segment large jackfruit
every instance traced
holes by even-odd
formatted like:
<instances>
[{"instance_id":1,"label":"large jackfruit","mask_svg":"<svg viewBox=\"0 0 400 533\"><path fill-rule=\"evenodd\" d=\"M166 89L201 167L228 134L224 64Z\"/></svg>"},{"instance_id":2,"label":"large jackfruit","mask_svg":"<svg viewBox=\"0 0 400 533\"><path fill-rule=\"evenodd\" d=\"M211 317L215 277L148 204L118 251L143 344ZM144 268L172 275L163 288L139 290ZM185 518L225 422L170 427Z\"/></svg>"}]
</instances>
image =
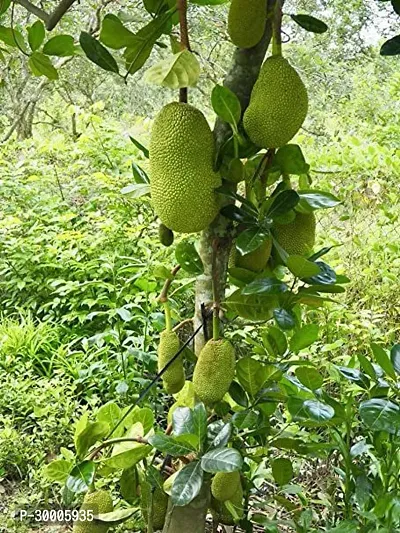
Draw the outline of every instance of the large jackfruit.
<instances>
[{"instance_id":1,"label":"large jackfruit","mask_svg":"<svg viewBox=\"0 0 400 533\"><path fill-rule=\"evenodd\" d=\"M214 190L221 185L220 175L213 170L215 148L213 135L203 114L196 108L187 104L174 102L167 105L162 109L155 119L150 142L151 192L152 201L156 212L165 226L174 231L184 233L198 232L204 229L211 223L218 213L219 209L217 195Z\"/></svg>"},{"instance_id":2,"label":"large jackfruit","mask_svg":"<svg viewBox=\"0 0 400 533\"><path fill-rule=\"evenodd\" d=\"M80 510L85 511L92 510L94 515L105 513L113 512L113 502L109 493L103 490L90 493L87 492ZM108 525L95 520L82 521L80 520L74 523L73 533L106 533L109 529Z\"/></svg>"},{"instance_id":3,"label":"large jackfruit","mask_svg":"<svg viewBox=\"0 0 400 533\"><path fill-rule=\"evenodd\" d=\"M232 0L230 7L228 19L228 32L233 44L240 48L250 48L259 43L264 33L266 23L267 11L267 0Z\"/></svg>"},{"instance_id":4,"label":"large jackfruit","mask_svg":"<svg viewBox=\"0 0 400 533\"><path fill-rule=\"evenodd\" d=\"M141 511L143 519L146 524L148 523L148 513L150 505L150 497L152 492L152 519L154 531L162 529L164 525L168 502L168 496L158 485L153 491L151 486L148 482L144 481L141 484Z\"/></svg>"},{"instance_id":5,"label":"large jackfruit","mask_svg":"<svg viewBox=\"0 0 400 533\"><path fill-rule=\"evenodd\" d=\"M215 499L212 499L211 508L212 514L221 524L233 526L236 524L235 519L229 510L226 506L226 502L221 502ZM236 514L238 515L239 519L243 518L244 513L243 498L244 495L242 487L240 483L233 496L228 501L234 506Z\"/></svg>"},{"instance_id":6,"label":"large jackfruit","mask_svg":"<svg viewBox=\"0 0 400 533\"><path fill-rule=\"evenodd\" d=\"M180 342L176 333L172 331L163 331L160 336L160 341L158 349L158 371L161 371L166 365L177 353L180 347ZM163 384L167 393L171 394L175 394L181 390L185 383L185 373L181 354L169 367L162 376Z\"/></svg>"},{"instance_id":7,"label":"large jackfruit","mask_svg":"<svg viewBox=\"0 0 400 533\"><path fill-rule=\"evenodd\" d=\"M246 269L255 272L259 272L263 270L266 266L271 254L272 244L272 238L268 238L259 248L245 255L241 255L239 251L236 250L234 263L236 267Z\"/></svg>"},{"instance_id":8,"label":"large jackfruit","mask_svg":"<svg viewBox=\"0 0 400 533\"><path fill-rule=\"evenodd\" d=\"M251 97L249 106L245 112L243 121L244 127L251 140L258 146L264 148L275 148L283 146L293 138L302 125L306 117L308 108L308 98L307 91L299 75L286 59L280 56L272 56L267 59L261 69L259 77L254 86Z\"/></svg>"},{"instance_id":9,"label":"large jackfruit","mask_svg":"<svg viewBox=\"0 0 400 533\"><path fill-rule=\"evenodd\" d=\"M195 392L201 401L209 405L221 401L224 396L228 391L234 377L235 369L235 352L231 343L226 340L209 340L200 353L196 364L193 376L193 383Z\"/></svg>"},{"instance_id":10,"label":"large jackfruit","mask_svg":"<svg viewBox=\"0 0 400 533\"><path fill-rule=\"evenodd\" d=\"M225 501L229 500L234 497L235 494L239 488L241 483L240 474L239 470L232 472L218 472L214 477L211 486L211 491L212 495L216 500L221 501Z\"/></svg>"},{"instance_id":11,"label":"large jackfruit","mask_svg":"<svg viewBox=\"0 0 400 533\"><path fill-rule=\"evenodd\" d=\"M315 243L316 220L314 213L307 214L297 213L294 220L288 224L277 224L272 228L276 239L282 248L290 255L309 255Z\"/></svg>"}]
</instances>

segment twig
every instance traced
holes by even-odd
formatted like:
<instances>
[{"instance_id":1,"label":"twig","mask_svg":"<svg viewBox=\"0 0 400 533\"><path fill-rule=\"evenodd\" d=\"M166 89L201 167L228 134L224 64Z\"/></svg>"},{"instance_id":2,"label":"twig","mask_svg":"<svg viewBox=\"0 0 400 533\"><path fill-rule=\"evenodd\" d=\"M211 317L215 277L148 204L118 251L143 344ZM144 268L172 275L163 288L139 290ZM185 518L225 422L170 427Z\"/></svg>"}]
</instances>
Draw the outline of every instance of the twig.
<instances>
[{"instance_id":1,"label":"twig","mask_svg":"<svg viewBox=\"0 0 400 533\"><path fill-rule=\"evenodd\" d=\"M159 297L159 301L162 303L166 303L168 300L168 292L171 285L176 275L182 266L178 265L174 267L174 268L171 272L172 278L168 278L165 282L163 288Z\"/></svg>"},{"instance_id":2,"label":"twig","mask_svg":"<svg viewBox=\"0 0 400 533\"><path fill-rule=\"evenodd\" d=\"M64 15L76 0L61 0L60 4L57 6L49 17L49 19L46 25L46 30L50 31L55 28L55 27Z\"/></svg>"},{"instance_id":3,"label":"twig","mask_svg":"<svg viewBox=\"0 0 400 533\"><path fill-rule=\"evenodd\" d=\"M179 15L180 33L180 45L182 50L190 50L190 46L188 30L187 17L187 0L178 0L177 7ZM188 91L187 87L183 87L180 90L179 102L184 103L188 103Z\"/></svg>"},{"instance_id":4,"label":"twig","mask_svg":"<svg viewBox=\"0 0 400 533\"><path fill-rule=\"evenodd\" d=\"M88 458L89 460L93 460L103 449L109 446L111 446L118 443L127 442L134 442L142 444L148 444L148 441L142 437L138 436L139 437L125 437L110 439L105 441L94 450L91 452Z\"/></svg>"},{"instance_id":5,"label":"twig","mask_svg":"<svg viewBox=\"0 0 400 533\"><path fill-rule=\"evenodd\" d=\"M189 324L189 323L193 325L193 318L189 318L184 320L178 324L173 328L173 331L176 332L187 324Z\"/></svg>"},{"instance_id":6,"label":"twig","mask_svg":"<svg viewBox=\"0 0 400 533\"><path fill-rule=\"evenodd\" d=\"M33 14L43 21L47 24L49 20L50 17L45 11L31 3L29 0L16 0L14 1L25 8L25 9Z\"/></svg>"}]
</instances>

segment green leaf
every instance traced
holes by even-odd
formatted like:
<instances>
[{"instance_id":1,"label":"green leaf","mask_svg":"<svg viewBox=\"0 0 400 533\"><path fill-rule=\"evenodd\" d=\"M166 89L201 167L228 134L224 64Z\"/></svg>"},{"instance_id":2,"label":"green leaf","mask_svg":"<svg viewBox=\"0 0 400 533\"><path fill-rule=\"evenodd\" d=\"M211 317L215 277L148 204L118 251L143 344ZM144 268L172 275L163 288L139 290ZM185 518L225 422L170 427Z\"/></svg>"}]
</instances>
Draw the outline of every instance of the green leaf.
<instances>
[{"instance_id":1,"label":"green leaf","mask_svg":"<svg viewBox=\"0 0 400 533\"><path fill-rule=\"evenodd\" d=\"M110 401L99 408L98 412L96 417L97 421L102 422L108 424L110 429L114 428L118 423L121 417L121 410L118 405L114 402ZM122 436L124 429L122 423L113 433L113 437L118 437Z\"/></svg>"},{"instance_id":2,"label":"green leaf","mask_svg":"<svg viewBox=\"0 0 400 533\"><path fill-rule=\"evenodd\" d=\"M235 381L233 381L229 389L229 394L234 401L239 405L243 407L247 407L248 405L248 399L246 394L243 388Z\"/></svg>"},{"instance_id":3,"label":"green leaf","mask_svg":"<svg viewBox=\"0 0 400 533\"><path fill-rule=\"evenodd\" d=\"M394 10L397 15L400 15L400 0L391 0L391 3Z\"/></svg>"},{"instance_id":4,"label":"green leaf","mask_svg":"<svg viewBox=\"0 0 400 533\"><path fill-rule=\"evenodd\" d=\"M242 289L242 295L263 294L279 294L285 292L289 290L287 284L275 278L259 278L247 285Z\"/></svg>"},{"instance_id":5,"label":"green leaf","mask_svg":"<svg viewBox=\"0 0 400 533\"><path fill-rule=\"evenodd\" d=\"M32 26L28 27L28 42L32 51L37 50L42 44L45 37L45 29L43 23L38 19Z\"/></svg>"},{"instance_id":6,"label":"green leaf","mask_svg":"<svg viewBox=\"0 0 400 533\"><path fill-rule=\"evenodd\" d=\"M332 208L342 203L337 197L330 193L324 191L314 190L299 190L298 194L301 200L304 202L314 210Z\"/></svg>"},{"instance_id":7,"label":"green leaf","mask_svg":"<svg viewBox=\"0 0 400 533\"><path fill-rule=\"evenodd\" d=\"M214 438L212 442L212 446L216 448L221 447L225 447L228 443L230 439L232 431L232 427L231 423L225 423L220 430Z\"/></svg>"},{"instance_id":8,"label":"green leaf","mask_svg":"<svg viewBox=\"0 0 400 533\"><path fill-rule=\"evenodd\" d=\"M195 406L192 411L193 428L192 433L197 436L199 444L202 443L207 434L207 418L208 418L206 409L203 403L199 402Z\"/></svg>"},{"instance_id":9,"label":"green leaf","mask_svg":"<svg viewBox=\"0 0 400 533\"><path fill-rule=\"evenodd\" d=\"M397 344L392 347L390 356L391 358L391 362L396 373L400 375L400 344Z\"/></svg>"},{"instance_id":10,"label":"green leaf","mask_svg":"<svg viewBox=\"0 0 400 533\"><path fill-rule=\"evenodd\" d=\"M318 325L314 324L309 324L302 327L302 328L295 332L289 343L291 351L297 353L302 350L308 347L318 340L319 329Z\"/></svg>"},{"instance_id":11,"label":"green leaf","mask_svg":"<svg viewBox=\"0 0 400 533\"><path fill-rule=\"evenodd\" d=\"M155 85L167 87L171 89L177 89L181 88L192 87L197 84L200 74L200 65L196 57L188 50L183 50L178 53L154 65L147 70L144 75L143 80L148 83Z\"/></svg>"},{"instance_id":12,"label":"green leaf","mask_svg":"<svg viewBox=\"0 0 400 533\"><path fill-rule=\"evenodd\" d=\"M306 163L304 156L301 149L298 145L288 144L278 149L273 161L273 167L278 166L282 174L287 174L298 175L307 174L309 170L310 165Z\"/></svg>"},{"instance_id":13,"label":"green leaf","mask_svg":"<svg viewBox=\"0 0 400 533\"><path fill-rule=\"evenodd\" d=\"M121 497L129 503L133 503L137 496L138 476L137 470L134 466L123 470L119 483L120 487Z\"/></svg>"},{"instance_id":14,"label":"green leaf","mask_svg":"<svg viewBox=\"0 0 400 533\"><path fill-rule=\"evenodd\" d=\"M121 189L120 193L124 195L128 194L132 196L134 198L139 198L145 196L150 195L150 185L146 183L135 183L127 186Z\"/></svg>"},{"instance_id":15,"label":"green leaf","mask_svg":"<svg viewBox=\"0 0 400 533\"><path fill-rule=\"evenodd\" d=\"M348 380L353 382L362 388L368 389L370 385L370 382L367 376L358 370L359 369L338 366L337 367L341 374L345 376Z\"/></svg>"},{"instance_id":16,"label":"green leaf","mask_svg":"<svg viewBox=\"0 0 400 533\"><path fill-rule=\"evenodd\" d=\"M277 323L281 329L286 330L290 330L294 328L296 324L295 316L292 311L282 308L278 308L273 310L273 315Z\"/></svg>"},{"instance_id":17,"label":"green leaf","mask_svg":"<svg viewBox=\"0 0 400 533\"><path fill-rule=\"evenodd\" d=\"M66 57L73 56L75 53L75 49L74 40L72 36L64 34L66 35L58 35L53 37L46 42L43 48L43 53L51 56Z\"/></svg>"},{"instance_id":18,"label":"green leaf","mask_svg":"<svg viewBox=\"0 0 400 533\"><path fill-rule=\"evenodd\" d=\"M108 513L104 513L94 514L94 515L98 521L103 523L108 524L115 526L125 521L133 515L137 511L137 507L130 507L132 508L119 509Z\"/></svg>"},{"instance_id":19,"label":"green leaf","mask_svg":"<svg viewBox=\"0 0 400 533\"><path fill-rule=\"evenodd\" d=\"M184 506L189 504L199 493L203 484L203 471L199 461L194 461L185 466L178 474L174 480L171 493L171 499L173 504L177 506Z\"/></svg>"},{"instance_id":20,"label":"green leaf","mask_svg":"<svg viewBox=\"0 0 400 533\"><path fill-rule=\"evenodd\" d=\"M190 3L202 6L213 5L220 5L228 2L230 0L190 0Z\"/></svg>"},{"instance_id":21,"label":"green leaf","mask_svg":"<svg viewBox=\"0 0 400 533\"><path fill-rule=\"evenodd\" d=\"M281 486L285 485L291 481L294 475L293 468L292 464L290 460L285 458L278 458L273 460L271 465L272 467L272 473L275 481Z\"/></svg>"},{"instance_id":22,"label":"green leaf","mask_svg":"<svg viewBox=\"0 0 400 533\"><path fill-rule=\"evenodd\" d=\"M397 379L395 370L387 352L379 345L375 343L371 343L371 348L374 355L375 359L378 364L383 370L384 372L395 380Z\"/></svg>"},{"instance_id":23,"label":"green leaf","mask_svg":"<svg viewBox=\"0 0 400 533\"><path fill-rule=\"evenodd\" d=\"M231 472L241 470L243 463L242 457L239 451L233 448L216 448L203 455L201 459L201 466L203 470L210 473L225 472Z\"/></svg>"},{"instance_id":24,"label":"green leaf","mask_svg":"<svg viewBox=\"0 0 400 533\"><path fill-rule=\"evenodd\" d=\"M75 466L69 475L66 482L66 488L73 493L77 494L85 492L89 489L92 484L94 480L96 468L96 464L92 461L83 461L83 462Z\"/></svg>"},{"instance_id":25,"label":"green leaf","mask_svg":"<svg viewBox=\"0 0 400 533\"><path fill-rule=\"evenodd\" d=\"M102 44L91 35L86 32L81 32L79 41L82 48L86 56L93 62L101 68L107 71L113 72L119 74L119 68L115 59Z\"/></svg>"},{"instance_id":26,"label":"green leaf","mask_svg":"<svg viewBox=\"0 0 400 533\"><path fill-rule=\"evenodd\" d=\"M265 231L257 227L254 227L241 232L236 241L236 247L239 251L241 255L245 255L250 253L260 248L260 247L266 240L270 238L270 234L269 231Z\"/></svg>"},{"instance_id":27,"label":"green leaf","mask_svg":"<svg viewBox=\"0 0 400 533\"><path fill-rule=\"evenodd\" d=\"M380 50L380 55L385 56L392 56L399 55L400 53L400 35L398 35L386 41L382 46Z\"/></svg>"},{"instance_id":28,"label":"green leaf","mask_svg":"<svg viewBox=\"0 0 400 533\"><path fill-rule=\"evenodd\" d=\"M14 30L8 27L0 25L0 41L3 41L7 45L13 47L21 48L22 50L26 50L24 39L20 31L14 28Z\"/></svg>"},{"instance_id":29,"label":"green leaf","mask_svg":"<svg viewBox=\"0 0 400 533\"><path fill-rule=\"evenodd\" d=\"M321 271L320 267L316 264L299 255L290 255L287 260L287 266L294 276L300 278L309 278L318 275Z\"/></svg>"},{"instance_id":30,"label":"green leaf","mask_svg":"<svg viewBox=\"0 0 400 533\"><path fill-rule=\"evenodd\" d=\"M391 434L400 434L400 409L398 405L388 400L375 398L361 402L360 407L360 416L362 420L368 427L374 431L385 431Z\"/></svg>"},{"instance_id":31,"label":"green leaf","mask_svg":"<svg viewBox=\"0 0 400 533\"><path fill-rule=\"evenodd\" d=\"M246 410L235 413L232 418L232 422L235 427L239 429L252 428L256 427L257 422L258 418L258 413L253 410Z\"/></svg>"},{"instance_id":32,"label":"green leaf","mask_svg":"<svg viewBox=\"0 0 400 533\"><path fill-rule=\"evenodd\" d=\"M102 43L106 46L113 49L119 49L131 46L136 40L135 34L126 28L117 16L112 14L107 14L104 18L102 22L99 38Z\"/></svg>"},{"instance_id":33,"label":"green leaf","mask_svg":"<svg viewBox=\"0 0 400 533\"><path fill-rule=\"evenodd\" d=\"M56 69L53 65L49 57L41 53L36 51L30 55L28 63L30 68L32 72L35 76L40 76L44 75L51 80L58 80L58 73Z\"/></svg>"},{"instance_id":34,"label":"green leaf","mask_svg":"<svg viewBox=\"0 0 400 533\"><path fill-rule=\"evenodd\" d=\"M286 190L281 192L273 198L272 203L267 212L267 216L272 218L280 216L289 212L296 206L299 201L299 196L296 191L292 190Z\"/></svg>"},{"instance_id":35,"label":"green leaf","mask_svg":"<svg viewBox=\"0 0 400 533\"><path fill-rule=\"evenodd\" d=\"M146 159L149 159L149 150L136 139L134 137L130 136L129 137L129 138L134 145L141 151ZM146 182L149 183L149 182L148 178Z\"/></svg>"},{"instance_id":36,"label":"green leaf","mask_svg":"<svg viewBox=\"0 0 400 533\"><path fill-rule=\"evenodd\" d=\"M44 472L47 479L52 482L64 485L68 477L73 465L73 463L64 459L59 459L53 461L45 467Z\"/></svg>"},{"instance_id":37,"label":"green leaf","mask_svg":"<svg viewBox=\"0 0 400 533\"><path fill-rule=\"evenodd\" d=\"M225 302L229 310L245 319L255 321L265 321L270 319L273 315L273 309L278 306L277 295L262 295L258 294L246 295L241 294L241 290L239 289L229 296Z\"/></svg>"},{"instance_id":38,"label":"green leaf","mask_svg":"<svg viewBox=\"0 0 400 533\"><path fill-rule=\"evenodd\" d=\"M320 268L320 273L314 276L308 277L304 279L305 283L316 285L328 285L336 283L337 279L337 276L334 270L327 264L321 261L316 261L315 264Z\"/></svg>"},{"instance_id":39,"label":"green leaf","mask_svg":"<svg viewBox=\"0 0 400 533\"><path fill-rule=\"evenodd\" d=\"M145 435L150 432L153 428L154 422L154 414L151 408L139 408L137 405L133 410L127 417L124 422L125 427L129 428L138 422L142 425L143 429L143 434ZM126 408L129 409L129 407Z\"/></svg>"},{"instance_id":40,"label":"green leaf","mask_svg":"<svg viewBox=\"0 0 400 533\"><path fill-rule=\"evenodd\" d=\"M263 343L269 354L269 355L273 357L282 356L285 354L288 347L286 336L281 330L272 326L267 329L269 330L263 332L262 335Z\"/></svg>"},{"instance_id":41,"label":"green leaf","mask_svg":"<svg viewBox=\"0 0 400 533\"><path fill-rule=\"evenodd\" d=\"M311 390L317 390L322 386L323 382L323 378L319 372L315 369L311 367L304 366L302 367L298 367L295 372L296 376L301 383L306 387Z\"/></svg>"},{"instance_id":42,"label":"green leaf","mask_svg":"<svg viewBox=\"0 0 400 533\"><path fill-rule=\"evenodd\" d=\"M236 364L236 374L239 381L243 387L250 395L255 396L260 389L261 389L267 378L267 373L265 367L261 362L256 360L248 356L240 359Z\"/></svg>"},{"instance_id":43,"label":"green leaf","mask_svg":"<svg viewBox=\"0 0 400 533\"><path fill-rule=\"evenodd\" d=\"M182 268L182 269L192 275L199 275L203 273L204 269L201 259L195 247L194 243L187 241L181 241L176 247L175 252L175 256L177 261Z\"/></svg>"},{"instance_id":44,"label":"green leaf","mask_svg":"<svg viewBox=\"0 0 400 533\"><path fill-rule=\"evenodd\" d=\"M174 436L176 436L193 433L194 426L193 421L192 410L188 407L178 407L173 411L172 418L173 432Z\"/></svg>"},{"instance_id":45,"label":"green leaf","mask_svg":"<svg viewBox=\"0 0 400 533\"><path fill-rule=\"evenodd\" d=\"M376 374L373 366L371 362L362 354L357 354L357 357L359 361L361 367L366 374L372 379L376 379Z\"/></svg>"},{"instance_id":46,"label":"green leaf","mask_svg":"<svg viewBox=\"0 0 400 533\"><path fill-rule=\"evenodd\" d=\"M304 14L298 14L294 15L291 15L291 18L300 26L307 31L319 34L325 33L328 29L328 26L322 21L312 16Z\"/></svg>"},{"instance_id":47,"label":"green leaf","mask_svg":"<svg viewBox=\"0 0 400 533\"><path fill-rule=\"evenodd\" d=\"M102 422L95 422L93 423L89 423L85 428L78 436L76 440L75 445L78 457L83 457L92 445L104 438L110 430L109 424Z\"/></svg>"},{"instance_id":48,"label":"green leaf","mask_svg":"<svg viewBox=\"0 0 400 533\"><path fill-rule=\"evenodd\" d=\"M161 433L157 433L149 438L149 443L155 448L160 451L168 454L174 456L183 456L196 451L196 446L189 442L188 437L191 435L183 435L176 437L172 437Z\"/></svg>"},{"instance_id":49,"label":"green leaf","mask_svg":"<svg viewBox=\"0 0 400 533\"><path fill-rule=\"evenodd\" d=\"M306 400L303 404L303 408L306 414L313 420L320 423L326 422L333 418L335 414L334 409L329 405L324 403L317 400Z\"/></svg>"},{"instance_id":50,"label":"green leaf","mask_svg":"<svg viewBox=\"0 0 400 533\"><path fill-rule=\"evenodd\" d=\"M6 12L11 4L11 0L0 0L0 15L1 15Z\"/></svg>"},{"instance_id":51,"label":"green leaf","mask_svg":"<svg viewBox=\"0 0 400 533\"><path fill-rule=\"evenodd\" d=\"M218 117L230 124L235 129L236 129L241 117L241 104L236 94L226 87L217 84L212 91L211 100L213 108Z\"/></svg>"}]
</instances>

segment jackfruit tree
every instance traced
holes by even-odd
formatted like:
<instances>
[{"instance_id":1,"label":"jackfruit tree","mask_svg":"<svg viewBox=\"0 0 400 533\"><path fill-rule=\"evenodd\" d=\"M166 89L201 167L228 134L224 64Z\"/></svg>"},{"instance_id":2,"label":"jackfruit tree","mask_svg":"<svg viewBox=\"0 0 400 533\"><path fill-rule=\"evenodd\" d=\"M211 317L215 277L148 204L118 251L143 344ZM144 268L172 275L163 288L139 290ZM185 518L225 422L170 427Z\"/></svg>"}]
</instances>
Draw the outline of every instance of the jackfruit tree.
<instances>
[{"instance_id":1,"label":"jackfruit tree","mask_svg":"<svg viewBox=\"0 0 400 533\"><path fill-rule=\"evenodd\" d=\"M212 130L210 110L200 110L192 87L197 84L201 68L195 45L191 46L187 0L144 1L143 13L149 22L134 35L115 14L104 17L99 37L83 32L79 43L89 59L102 68L126 78L141 70L154 48L165 57L146 71L145 80L168 89L167 100L153 120L149 149L137 143L148 162L149 180L145 171L140 172L140 191L149 196L158 221L160 244L174 248L174 265L162 265L161 274L164 285L158 300L164 311L162 332L152 341L158 356L158 375L146 376L145 387L130 407L104 406L93 422L83 418L75 432L76 463L68 474L64 496L69 502L113 474L114 490L120 492L121 506L113 512L111 506L101 509L97 521L106 529L133 517L140 505L143 531L206 533L206 518L212 514L216 532L219 523L239 526L251 532L257 517L250 503L258 492L257 469L260 464L271 466L270 445L285 455L285 439L273 433L274 416L281 417L279 402L288 402L290 415L297 424L316 423L316 416L334 418L336 406L325 403L324 393L315 397L319 413L308 414L313 388L300 388L292 374L290 358L311 344L317 327L305 310L322 306L329 296L342 292L346 277L337 274L324 258L330 251L316 236L319 210L335 207L341 201L330 192L320 190L301 149L301 130L313 101L308 98L307 73L284 57L283 0L233 0L224 13L224 30L235 46L231 69L221 84L216 84L208 96L216 119ZM172 290L180 275L195 283L195 295L183 311L175 309ZM318 34L328 30L325 24L310 15L290 15L290 21ZM168 412L165 420L140 404L148 394L158 391ZM237 331L238 323L254 331L254 350L244 349ZM213 9L224 0L195 1L196 9ZM111 50L125 49L118 63ZM293 520L300 522L300 516L293 513ZM120 74L123 63L127 73Z\"/></svg>"}]
</instances>

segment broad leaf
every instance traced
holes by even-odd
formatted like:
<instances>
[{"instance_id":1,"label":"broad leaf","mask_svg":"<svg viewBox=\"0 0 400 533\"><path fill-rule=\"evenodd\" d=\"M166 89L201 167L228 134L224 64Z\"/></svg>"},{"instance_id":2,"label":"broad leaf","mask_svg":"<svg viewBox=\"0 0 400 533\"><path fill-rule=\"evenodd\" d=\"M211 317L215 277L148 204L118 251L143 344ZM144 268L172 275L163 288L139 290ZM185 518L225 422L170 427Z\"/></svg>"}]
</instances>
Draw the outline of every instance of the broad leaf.
<instances>
[{"instance_id":1,"label":"broad leaf","mask_svg":"<svg viewBox=\"0 0 400 533\"><path fill-rule=\"evenodd\" d=\"M74 55L75 49L74 40L72 36L68 35L57 35L46 42L43 48L43 53L49 55L53 56L66 57Z\"/></svg>"},{"instance_id":2,"label":"broad leaf","mask_svg":"<svg viewBox=\"0 0 400 533\"><path fill-rule=\"evenodd\" d=\"M291 15L291 18L300 26L307 31L319 34L325 33L328 30L328 26L322 21L312 16L304 14L298 14L294 15Z\"/></svg>"},{"instance_id":3,"label":"broad leaf","mask_svg":"<svg viewBox=\"0 0 400 533\"><path fill-rule=\"evenodd\" d=\"M32 25L28 29L28 42L30 47L32 51L36 51L42 44L45 37L45 29L42 21L38 20Z\"/></svg>"},{"instance_id":4,"label":"broad leaf","mask_svg":"<svg viewBox=\"0 0 400 533\"><path fill-rule=\"evenodd\" d=\"M214 111L222 120L228 123L235 128L239 122L241 117L241 104L236 94L226 87L217 84L212 91L211 100Z\"/></svg>"},{"instance_id":5,"label":"broad leaf","mask_svg":"<svg viewBox=\"0 0 400 533\"><path fill-rule=\"evenodd\" d=\"M250 395L255 396L260 389L261 389L267 378L267 372L264 364L251 357L243 357L236 363L236 374L239 381L243 387Z\"/></svg>"},{"instance_id":6,"label":"broad leaf","mask_svg":"<svg viewBox=\"0 0 400 533\"><path fill-rule=\"evenodd\" d=\"M176 89L196 86L200 75L200 65L196 57L189 50L184 50L154 65L147 70L144 75L143 80L148 83L155 85L162 86L172 89Z\"/></svg>"},{"instance_id":7,"label":"broad leaf","mask_svg":"<svg viewBox=\"0 0 400 533\"><path fill-rule=\"evenodd\" d=\"M263 294L278 294L283 293L289 290L289 288L287 284L275 278L258 278L242 289L242 295Z\"/></svg>"},{"instance_id":8,"label":"broad leaf","mask_svg":"<svg viewBox=\"0 0 400 533\"><path fill-rule=\"evenodd\" d=\"M51 80L58 80L58 74L57 70L53 65L49 57L40 52L35 51L30 55L28 63L30 68L32 72L35 76L40 76L44 75Z\"/></svg>"},{"instance_id":9,"label":"broad leaf","mask_svg":"<svg viewBox=\"0 0 400 533\"><path fill-rule=\"evenodd\" d=\"M385 431L391 434L400 434L400 410L399 406L391 401L384 399L378 399L377 398L364 401L360 404L360 416L362 420L368 427L374 431Z\"/></svg>"},{"instance_id":10,"label":"broad leaf","mask_svg":"<svg viewBox=\"0 0 400 533\"><path fill-rule=\"evenodd\" d=\"M79 41L82 48L88 58L89 59L103 69L110 72L119 73L119 68L115 59L101 43L91 35L86 32L81 32Z\"/></svg>"},{"instance_id":11,"label":"broad leaf","mask_svg":"<svg viewBox=\"0 0 400 533\"><path fill-rule=\"evenodd\" d=\"M292 464L290 460L285 458L278 458L272 461L272 470L273 476L276 482L281 486L285 485L289 483L293 477L294 473Z\"/></svg>"},{"instance_id":12,"label":"broad leaf","mask_svg":"<svg viewBox=\"0 0 400 533\"><path fill-rule=\"evenodd\" d=\"M277 166L282 174L291 174L296 175L307 174L309 170L310 166L306 162L303 154L301 149L298 145L292 144L287 144L279 149L275 155L273 162L273 167Z\"/></svg>"},{"instance_id":13,"label":"broad leaf","mask_svg":"<svg viewBox=\"0 0 400 533\"><path fill-rule=\"evenodd\" d=\"M93 483L96 469L96 464L92 461L83 461L83 462L75 466L69 475L66 482L66 486L68 490L75 494L86 492L90 487Z\"/></svg>"},{"instance_id":14,"label":"broad leaf","mask_svg":"<svg viewBox=\"0 0 400 533\"><path fill-rule=\"evenodd\" d=\"M203 470L199 461L195 461L188 464L178 473L174 480L171 493L171 499L173 504L177 506L184 506L189 504L199 493L203 484Z\"/></svg>"},{"instance_id":15,"label":"broad leaf","mask_svg":"<svg viewBox=\"0 0 400 533\"><path fill-rule=\"evenodd\" d=\"M75 444L78 457L83 457L89 449L92 446L104 438L110 430L110 426L106 423L102 422L96 422L92 423L89 423L81 433L77 437Z\"/></svg>"},{"instance_id":16,"label":"broad leaf","mask_svg":"<svg viewBox=\"0 0 400 533\"><path fill-rule=\"evenodd\" d=\"M184 456L189 454L196 450L196 445L189 441L189 437L192 435L184 435L173 437L166 435L162 433L157 433L149 438L149 443L155 448L160 451L168 454L174 456Z\"/></svg>"},{"instance_id":17,"label":"broad leaf","mask_svg":"<svg viewBox=\"0 0 400 533\"><path fill-rule=\"evenodd\" d=\"M114 49L119 49L131 46L136 42L136 37L131 31L127 29L116 15L112 14L107 14L103 19L99 38L102 43L108 47Z\"/></svg>"},{"instance_id":18,"label":"broad leaf","mask_svg":"<svg viewBox=\"0 0 400 533\"><path fill-rule=\"evenodd\" d=\"M386 351L379 345L375 343L371 343L371 348L374 355L375 359L378 364L384 371L388 375L392 378L396 380L396 373L394 369L393 365Z\"/></svg>"},{"instance_id":19,"label":"broad leaf","mask_svg":"<svg viewBox=\"0 0 400 533\"><path fill-rule=\"evenodd\" d=\"M303 404L303 409L311 419L317 422L322 423L329 421L330 419L334 417L335 413L334 409L329 405L324 403L317 400L306 400Z\"/></svg>"},{"instance_id":20,"label":"broad leaf","mask_svg":"<svg viewBox=\"0 0 400 533\"><path fill-rule=\"evenodd\" d=\"M312 190L299 190L298 193L299 196L302 201L307 203L312 209L323 209L332 208L342 203L339 199L332 194L324 191Z\"/></svg>"},{"instance_id":21,"label":"broad leaf","mask_svg":"<svg viewBox=\"0 0 400 533\"><path fill-rule=\"evenodd\" d=\"M288 257L287 266L294 276L300 278L309 278L317 275L321 272L320 267L316 264L299 255L292 255Z\"/></svg>"},{"instance_id":22,"label":"broad leaf","mask_svg":"<svg viewBox=\"0 0 400 533\"><path fill-rule=\"evenodd\" d=\"M319 372L315 369L307 366L298 367L295 372L296 376L301 383L306 387L311 390L316 390L320 388L323 383L323 378Z\"/></svg>"},{"instance_id":23,"label":"broad leaf","mask_svg":"<svg viewBox=\"0 0 400 533\"><path fill-rule=\"evenodd\" d=\"M314 324L309 324L304 326L299 330L295 332L289 343L291 350L296 353L308 347L314 343L318 339L319 329L318 325Z\"/></svg>"},{"instance_id":24,"label":"broad leaf","mask_svg":"<svg viewBox=\"0 0 400 533\"><path fill-rule=\"evenodd\" d=\"M212 473L223 472L231 472L239 470L242 468L243 460L239 451L233 448L216 448L203 455L201 459L201 466L204 471Z\"/></svg>"},{"instance_id":25,"label":"broad leaf","mask_svg":"<svg viewBox=\"0 0 400 533\"><path fill-rule=\"evenodd\" d=\"M182 268L182 269L192 275L198 275L202 274L204 270L202 262L200 257L195 247L194 243L187 241L181 241L176 247L175 252L175 256L177 261Z\"/></svg>"}]
</instances>

